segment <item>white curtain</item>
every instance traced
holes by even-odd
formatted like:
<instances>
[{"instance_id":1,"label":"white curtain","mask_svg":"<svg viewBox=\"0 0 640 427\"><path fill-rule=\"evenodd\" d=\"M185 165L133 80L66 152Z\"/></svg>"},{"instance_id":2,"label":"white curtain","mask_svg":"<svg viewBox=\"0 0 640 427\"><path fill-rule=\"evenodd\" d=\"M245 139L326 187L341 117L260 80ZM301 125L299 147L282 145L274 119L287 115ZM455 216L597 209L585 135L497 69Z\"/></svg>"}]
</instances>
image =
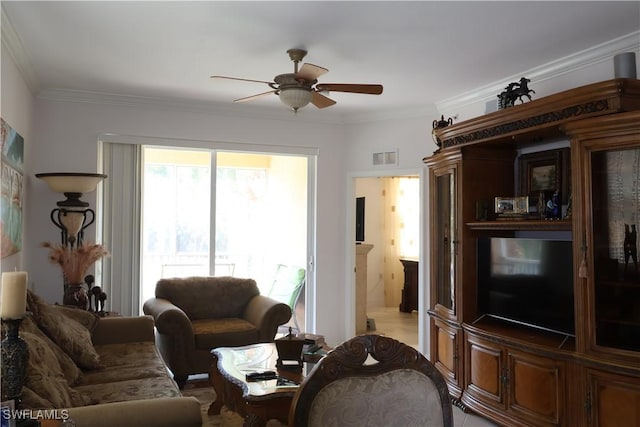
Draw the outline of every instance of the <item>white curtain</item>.
<instances>
[{"instance_id":1,"label":"white curtain","mask_svg":"<svg viewBox=\"0 0 640 427\"><path fill-rule=\"evenodd\" d=\"M108 178L104 181L102 195L98 197L98 208L102 215L97 215L102 221L96 225L101 234L100 239L106 248L111 252L111 256L103 260L101 272L97 273L108 297L107 307L123 315L139 315L140 250L141 150L141 145L102 142L102 173L108 174Z\"/></svg>"}]
</instances>

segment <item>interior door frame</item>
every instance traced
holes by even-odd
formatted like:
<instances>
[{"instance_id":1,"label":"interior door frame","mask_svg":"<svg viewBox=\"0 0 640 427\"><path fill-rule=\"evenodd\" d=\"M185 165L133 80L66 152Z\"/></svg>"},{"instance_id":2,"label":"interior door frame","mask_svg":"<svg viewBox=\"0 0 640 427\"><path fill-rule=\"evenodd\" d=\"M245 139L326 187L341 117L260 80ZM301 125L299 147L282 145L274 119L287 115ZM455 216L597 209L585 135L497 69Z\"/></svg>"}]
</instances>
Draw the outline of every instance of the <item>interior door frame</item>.
<instances>
[{"instance_id":1,"label":"interior door frame","mask_svg":"<svg viewBox=\"0 0 640 427\"><path fill-rule=\"evenodd\" d=\"M348 285L345 289L345 329L348 336L354 336L356 331L355 306L355 296L356 292L355 273L356 258L354 249L355 245L355 202L355 181L359 178L371 178L413 176L418 176L419 182L419 248L418 291L418 350L424 354L428 355L429 331L427 310L429 306L429 291L425 288L426 280L429 276L428 256L426 256L425 243L429 241L427 222L428 221L426 205L428 187L426 181L426 171L423 167L414 169L392 169L386 170L348 173L347 182L346 221L345 244L347 259L347 266L345 274L345 281Z\"/></svg>"}]
</instances>

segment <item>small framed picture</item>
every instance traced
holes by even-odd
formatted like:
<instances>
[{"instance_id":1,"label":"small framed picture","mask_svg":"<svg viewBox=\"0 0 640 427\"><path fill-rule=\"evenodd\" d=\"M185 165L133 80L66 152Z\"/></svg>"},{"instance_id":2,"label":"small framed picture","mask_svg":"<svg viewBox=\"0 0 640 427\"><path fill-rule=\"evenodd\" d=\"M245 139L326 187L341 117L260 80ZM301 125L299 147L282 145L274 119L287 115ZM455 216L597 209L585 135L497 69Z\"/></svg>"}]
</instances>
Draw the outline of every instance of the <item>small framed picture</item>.
<instances>
[{"instance_id":1,"label":"small framed picture","mask_svg":"<svg viewBox=\"0 0 640 427\"><path fill-rule=\"evenodd\" d=\"M495 213L501 215L526 215L529 211L529 196L522 196L520 197L495 197Z\"/></svg>"},{"instance_id":2,"label":"small framed picture","mask_svg":"<svg viewBox=\"0 0 640 427\"><path fill-rule=\"evenodd\" d=\"M518 160L520 180L520 190L519 194L522 196L531 196L531 200L535 201L540 193L551 194L558 190L563 204L567 204L570 191L569 172L570 150L567 148L563 148L521 155Z\"/></svg>"},{"instance_id":3,"label":"small framed picture","mask_svg":"<svg viewBox=\"0 0 640 427\"><path fill-rule=\"evenodd\" d=\"M15 406L15 400L9 400L0 403L0 427L16 427Z\"/></svg>"}]
</instances>

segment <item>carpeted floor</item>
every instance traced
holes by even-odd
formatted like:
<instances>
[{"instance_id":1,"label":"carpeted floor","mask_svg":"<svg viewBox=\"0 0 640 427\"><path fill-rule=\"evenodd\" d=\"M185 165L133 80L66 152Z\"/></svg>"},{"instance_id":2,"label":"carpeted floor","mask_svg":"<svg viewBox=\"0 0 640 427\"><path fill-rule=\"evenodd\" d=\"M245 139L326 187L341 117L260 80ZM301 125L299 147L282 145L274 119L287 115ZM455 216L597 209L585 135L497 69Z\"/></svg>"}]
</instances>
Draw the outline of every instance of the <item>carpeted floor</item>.
<instances>
[{"instance_id":1,"label":"carpeted floor","mask_svg":"<svg viewBox=\"0 0 640 427\"><path fill-rule=\"evenodd\" d=\"M214 401L216 395L213 389L205 379L198 379L187 383L182 391L182 395L196 397L201 403L201 409L203 422L201 427L242 427L243 423L242 417L238 414L229 410L225 407L223 407L220 414L209 416L207 412L212 401ZM267 427L282 427L284 425L276 420L272 420L267 423Z\"/></svg>"}]
</instances>

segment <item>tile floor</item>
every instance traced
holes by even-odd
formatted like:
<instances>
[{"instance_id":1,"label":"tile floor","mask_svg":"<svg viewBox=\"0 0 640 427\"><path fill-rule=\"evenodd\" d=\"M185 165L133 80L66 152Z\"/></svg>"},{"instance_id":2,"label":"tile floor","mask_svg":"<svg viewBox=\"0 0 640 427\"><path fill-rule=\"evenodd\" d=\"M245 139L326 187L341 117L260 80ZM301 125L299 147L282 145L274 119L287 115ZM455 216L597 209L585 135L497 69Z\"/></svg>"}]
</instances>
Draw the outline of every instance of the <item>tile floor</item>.
<instances>
[{"instance_id":1,"label":"tile floor","mask_svg":"<svg viewBox=\"0 0 640 427\"><path fill-rule=\"evenodd\" d=\"M374 320L376 332L396 339L407 344L418 347L418 312L406 313L401 312L395 307L384 307L367 311L367 317ZM454 422L454 427L494 427L496 424L470 412L466 413L454 406L453 408Z\"/></svg>"}]
</instances>

